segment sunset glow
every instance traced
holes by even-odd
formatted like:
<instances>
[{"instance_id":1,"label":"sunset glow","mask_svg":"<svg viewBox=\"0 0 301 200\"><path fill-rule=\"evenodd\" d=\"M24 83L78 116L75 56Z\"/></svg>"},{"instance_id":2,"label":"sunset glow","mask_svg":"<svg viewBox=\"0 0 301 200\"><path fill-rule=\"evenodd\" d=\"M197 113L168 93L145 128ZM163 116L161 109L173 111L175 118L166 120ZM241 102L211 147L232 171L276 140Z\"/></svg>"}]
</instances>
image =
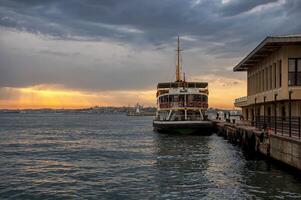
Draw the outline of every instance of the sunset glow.
<instances>
[{"instance_id":1,"label":"sunset glow","mask_svg":"<svg viewBox=\"0 0 301 200\"><path fill-rule=\"evenodd\" d=\"M6 87L1 89L2 93L2 96L0 100L0 108L20 109L54 108L59 109L63 108L67 109L72 108L85 108L93 106L124 106L133 105L138 102L145 106L155 106L156 104L155 90L138 91L134 90L126 91L106 91L100 92L73 90L68 89L55 85L36 85L36 86L21 88L16 88ZM210 91L209 98L209 107L229 108L233 108L233 99L237 97L238 95L243 96L245 92L245 82L233 82L231 79L223 80L216 78L215 81L209 81L209 87ZM212 78L213 77L201 77L205 80Z\"/></svg>"},{"instance_id":2,"label":"sunset glow","mask_svg":"<svg viewBox=\"0 0 301 200\"><path fill-rule=\"evenodd\" d=\"M52 86L43 86L37 86L22 88L4 88L1 90L6 92L5 93L10 95L6 97L4 95L0 101L0 108L18 109L22 109L55 108L59 109L63 108L67 109L74 108L85 108L93 106L127 106L138 100L148 106L156 105L153 101L155 101L155 91L118 91L110 92L106 91L102 92L93 92L77 91L59 88L56 88Z\"/></svg>"}]
</instances>

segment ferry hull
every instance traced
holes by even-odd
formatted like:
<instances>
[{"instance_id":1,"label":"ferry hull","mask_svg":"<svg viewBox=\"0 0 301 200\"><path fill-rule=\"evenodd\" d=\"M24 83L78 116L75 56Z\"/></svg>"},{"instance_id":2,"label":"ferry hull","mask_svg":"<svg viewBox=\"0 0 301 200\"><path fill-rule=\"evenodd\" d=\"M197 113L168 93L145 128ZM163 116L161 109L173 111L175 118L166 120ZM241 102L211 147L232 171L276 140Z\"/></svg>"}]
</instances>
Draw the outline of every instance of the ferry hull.
<instances>
[{"instance_id":1,"label":"ferry hull","mask_svg":"<svg viewBox=\"0 0 301 200\"><path fill-rule=\"evenodd\" d=\"M213 125L211 121L160 121L154 120L153 122L153 126L155 131L161 133L180 134L192 134L207 135L212 133L212 131Z\"/></svg>"}]
</instances>

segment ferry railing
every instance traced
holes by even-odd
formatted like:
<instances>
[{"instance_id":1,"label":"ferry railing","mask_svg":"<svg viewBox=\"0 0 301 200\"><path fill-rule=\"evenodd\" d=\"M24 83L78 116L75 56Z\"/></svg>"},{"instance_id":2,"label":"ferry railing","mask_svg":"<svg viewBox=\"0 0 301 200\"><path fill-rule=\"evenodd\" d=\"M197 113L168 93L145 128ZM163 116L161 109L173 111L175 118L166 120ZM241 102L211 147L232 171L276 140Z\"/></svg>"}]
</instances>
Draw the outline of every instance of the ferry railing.
<instances>
[{"instance_id":1,"label":"ferry railing","mask_svg":"<svg viewBox=\"0 0 301 200\"><path fill-rule=\"evenodd\" d=\"M301 117L285 117L261 116L256 116L255 121L255 126L260 129L269 129L273 130L275 134L279 134L282 135L301 139Z\"/></svg>"},{"instance_id":2,"label":"ferry railing","mask_svg":"<svg viewBox=\"0 0 301 200\"><path fill-rule=\"evenodd\" d=\"M203 119L199 116L187 116L186 120L185 117L185 115L175 115L174 117L173 115L169 121L199 121Z\"/></svg>"},{"instance_id":3,"label":"ferry railing","mask_svg":"<svg viewBox=\"0 0 301 200\"><path fill-rule=\"evenodd\" d=\"M207 102L195 101L193 102L188 102L185 106L184 102L174 102L170 103L166 102L162 103L159 104L160 108L170 108L175 107L177 108L190 107L207 108L208 108L208 104Z\"/></svg>"},{"instance_id":4,"label":"ferry railing","mask_svg":"<svg viewBox=\"0 0 301 200\"><path fill-rule=\"evenodd\" d=\"M171 117L172 118L168 120L165 118L156 117L157 120L170 121L199 121L204 119L199 116L187 116L186 120L185 117L185 115L175 115Z\"/></svg>"}]
</instances>

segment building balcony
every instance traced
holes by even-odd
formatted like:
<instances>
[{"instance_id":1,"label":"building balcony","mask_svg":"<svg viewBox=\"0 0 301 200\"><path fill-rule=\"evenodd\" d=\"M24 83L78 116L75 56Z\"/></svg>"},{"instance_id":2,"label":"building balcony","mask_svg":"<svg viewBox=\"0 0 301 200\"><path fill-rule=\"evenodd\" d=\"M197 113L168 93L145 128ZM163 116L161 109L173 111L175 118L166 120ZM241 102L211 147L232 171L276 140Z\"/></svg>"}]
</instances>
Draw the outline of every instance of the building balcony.
<instances>
[{"instance_id":1,"label":"building balcony","mask_svg":"<svg viewBox=\"0 0 301 200\"><path fill-rule=\"evenodd\" d=\"M242 96L244 97L240 97L236 99L235 100L234 104L236 108L237 107L246 106L248 102L248 97L246 96Z\"/></svg>"}]
</instances>

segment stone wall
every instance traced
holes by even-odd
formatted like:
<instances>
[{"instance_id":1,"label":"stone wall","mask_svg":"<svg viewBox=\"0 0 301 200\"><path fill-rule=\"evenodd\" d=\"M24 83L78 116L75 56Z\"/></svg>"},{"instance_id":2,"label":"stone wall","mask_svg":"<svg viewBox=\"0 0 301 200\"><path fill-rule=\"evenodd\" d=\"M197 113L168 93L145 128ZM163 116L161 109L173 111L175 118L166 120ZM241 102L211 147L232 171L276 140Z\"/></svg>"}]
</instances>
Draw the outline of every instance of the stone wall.
<instances>
[{"instance_id":1,"label":"stone wall","mask_svg":"<svg viewBox=\"0 0 301 200\"><path fill-rule=\"evenodd\" d=\"M291 138L283 137L279 135L275 135L274 134L270 135L270 157L279 161L283 162L300 170L301 170L301 140Z\"/></svg>"}]
</instances>

